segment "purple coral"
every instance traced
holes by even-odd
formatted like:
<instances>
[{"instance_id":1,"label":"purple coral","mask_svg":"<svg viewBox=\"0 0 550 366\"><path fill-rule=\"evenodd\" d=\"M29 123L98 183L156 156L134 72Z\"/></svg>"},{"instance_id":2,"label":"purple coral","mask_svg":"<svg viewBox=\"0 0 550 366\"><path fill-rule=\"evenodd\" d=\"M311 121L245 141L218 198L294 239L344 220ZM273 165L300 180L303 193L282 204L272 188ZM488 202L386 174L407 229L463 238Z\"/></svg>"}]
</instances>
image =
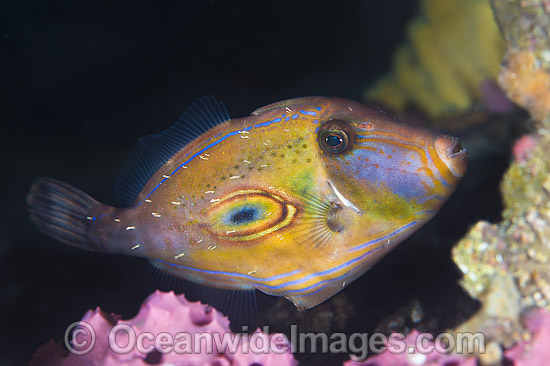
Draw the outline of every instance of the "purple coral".
<instances>
[{"instance_id":1,"label":"purple coral","mask_svg":"<svg viewBox=\"0 0 550 366\"><path fill-rule=\"evenodd\" d=\"M500 87L496 83L496 82L488 78L482 81L479 85L479 89L483 98L484 103L488 111L497 114L504 114L509 112L516 107L507 97Z\"/></svg>"},{"instance_id":2,"label":"purple coral","mask_svg":"<svg viewBox=\"0 0 550 366\"><path fill-rule=\"evenodd\" d=\"M419 352L415 345L418 337L421 333L414 330L403 340L407 348L402 352L398 352L389 345L384 352L368 359L363 361L346 361L343 366L415 366L419 365L426 366L446 366L450 365L457 366L477 366L476 357L465 357L460 355L441 353L435 350L429 353L423 353ZM435 345L431 341L430 345Z\"/></svg>"},{"instance_id":3,"label":"purple coral","mask_svg":"<svg viewBox=\"0 0 550 366\"><path fill-rule=\"evenodd\" d=\"M529 313L524 319L525 326L532 334L532 339L528 342L523 342L516 345L505 351L505 357L511 361L513 366L544 366L548 365L550 358L550 312L544 309L536 309Z\"/></svg>"},{"instance_id":4,"label":"purple coral","mask_svg":"<svg viewBox=\"0 0 550 366\"><path fill-rule=\"evenodd\" d=\"M228 319L212 307L195 302L188 302L183 295L176 296L173 292L165 293L158 291L147 298L136 317L122 321L119 316L105 313L98 308L87 312L80 323L84 328L95 332L95 342L93 347L88 347L93 338L89 334L73 331L71 346L79 355L67 351L52 340L39 348L29 366L73 366L77 365L104 366L144 366L154 364L181 366L201 365L218 366L256 365L261 366L294 366L298 364L292 354L290 344L285 335L277 333L269 335L258 330L250 335L231 333ZM415 344L420 333L415 330L404 339L404 352L394 352L389 345L385 352L374 356L364 361L346 361L343 366L476 366L477 362L474 356L467 357L460 355L443 353L435 351L424 354L419 352ZM530 341L521 343L505 351L504 355L509 365L518 366L546 366L550 356L550 312L538 308L524 318L525 327L533 334ZM132 333L136 335L150 334L155 340L142 342L149 352L137 347L126 347L132 340ZM170 335L173 339L172 343L166 341ZM200 342L196 343L196 337L201 338ZM191 338L179 337L186 334ZM116 334L112 329L120 329ZM195 348L195 344L199 344L199 349ZM159 341L158 347L154 341Z\"/></svg>"},{"instance_id":5,"label":"purple coral","mask_svg":"<svg viewBox=\"0 0 550 366\"><path fill-rule=\"evenodd\" d=\"M532 339L520 343L504 351L504 355L506 360L506 365L513 366L548 366L550 358L550 312L544 309L536 309L529 313L524 318L524 323L526 327L532 335ZM407 352L396 353L391 351L389 345L385 352L370 358L364 361L346 361L343 366L447 366L451 365L456 366L475 366L478 364L474 356L466 357L459 355L440 353L436 351L426 354L419 353L414 345L419 334L415 329L404 340L407 346L407 350L412 346L415 352L411 353Z\"/></svg>"},{"instance_id":6,"label":"purple coral","mask_svg":"<svg viewBox=\"0 0 550 366\"><path fill-rule=\"evenodd\" d=\"M514 158L519 164L523 164L528 161L532 154L535 148L537 143L537 139L532 135L527 134L523 136L515 142L512 151Z\"/></svg>"},{"instance_id":7,"label":"purple coral","mask_svg":"<svg viewBox=\"0 0 550 366\"><path fill-rule=\"evenodd\" d=\"M195 302L188 302L183 295L176 296L173 292L165 293L157 291L145 300L136 318L121 321L119 316L106 314L98 308L94 311L90 310L84 316L77 331L73 330L71 346L79 355L65 351L61 346L51 341L40 347L34 355L30 365L52 366L95 365L109 366L113 365L144 366L152 364L177 365L177 366L198 365L226 366L233 365L297 365L286 337L282 334L267 335L258 330L250 335L231 333L228 319L212 307ZM88 332L91 328L95 334L94 338ZM132 342L133 347L125 347Z\"/></svg>"}]
</instances>

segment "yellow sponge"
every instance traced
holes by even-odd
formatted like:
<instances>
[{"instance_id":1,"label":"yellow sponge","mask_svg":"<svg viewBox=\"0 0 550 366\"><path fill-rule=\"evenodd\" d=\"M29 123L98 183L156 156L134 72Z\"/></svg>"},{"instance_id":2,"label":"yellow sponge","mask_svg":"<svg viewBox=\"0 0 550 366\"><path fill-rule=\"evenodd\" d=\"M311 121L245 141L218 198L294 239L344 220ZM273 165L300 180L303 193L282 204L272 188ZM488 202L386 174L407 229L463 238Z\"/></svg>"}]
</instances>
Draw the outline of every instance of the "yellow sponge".
<instances>
[{"instance_id":1,"label":"yellow sponge","mask_svg":"<svg viewBox=\"0 0 550 366\"><path fill-rule=\"evenodd\" d=\"M366 92L366 98L384 103L399 112L403 112L407 106L413 105L432 117L436 117L453 114L469 109L474 101L480 97L478 86L485 79L496 80L505 48L505 43L500 33L488 0L421 0L419 16L407 26L407 42L396 50L393 59L393 69L390 74L382 77Z\"/></svg>"}]
</instances>

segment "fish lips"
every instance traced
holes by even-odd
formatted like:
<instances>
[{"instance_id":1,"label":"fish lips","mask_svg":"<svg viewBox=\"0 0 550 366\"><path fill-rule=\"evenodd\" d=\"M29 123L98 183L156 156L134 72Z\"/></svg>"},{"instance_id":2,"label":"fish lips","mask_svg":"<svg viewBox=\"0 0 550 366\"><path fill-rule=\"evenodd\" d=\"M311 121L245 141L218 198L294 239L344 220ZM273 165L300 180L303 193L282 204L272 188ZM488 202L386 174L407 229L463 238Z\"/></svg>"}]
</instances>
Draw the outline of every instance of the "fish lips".
<instances>
[{"instance_id":1,"label":"fish lips","mask_svg":"<svg viewBox=\"0 0 550 366\"><path fill-rule=\"evenodd\" d=\"M460 178L466 174L467 168L468 154L467 150L463 148L459 139L455 137L447 135L442 135L437 137L434 143L435 147L440 159L442 160L455 177Z\"/></svg>"}]
</instances>

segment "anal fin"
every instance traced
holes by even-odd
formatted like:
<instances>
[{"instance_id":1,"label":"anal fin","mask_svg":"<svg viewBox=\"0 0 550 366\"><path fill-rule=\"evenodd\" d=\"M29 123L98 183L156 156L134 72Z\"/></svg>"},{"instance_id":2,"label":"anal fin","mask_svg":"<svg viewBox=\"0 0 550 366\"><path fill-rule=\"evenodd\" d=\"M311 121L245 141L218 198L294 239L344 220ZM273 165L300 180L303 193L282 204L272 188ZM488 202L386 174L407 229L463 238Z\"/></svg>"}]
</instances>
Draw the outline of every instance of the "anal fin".
<instances>
[{"instance_id":1,"label":"anal fin","mask_svg":"<svg viewBox=\"0 0 550 366\"><path fill-rule=\"evenodd\" d=\"M201 303L210 305L228 317L231 323L231 328L240 331L240 326L245 325L252 324L256 318L258 312L256 298L256 294L255 290L234 290L214 288L193 282L170 274L162 270L152 262L148 266L148 270L144 272L147 277L142 283L146 284L145 291L152 292L156 290L169 291L173 291L178 294L184 294L187 299L191 301L200 301Z\"/></svg>"}]
</instances>

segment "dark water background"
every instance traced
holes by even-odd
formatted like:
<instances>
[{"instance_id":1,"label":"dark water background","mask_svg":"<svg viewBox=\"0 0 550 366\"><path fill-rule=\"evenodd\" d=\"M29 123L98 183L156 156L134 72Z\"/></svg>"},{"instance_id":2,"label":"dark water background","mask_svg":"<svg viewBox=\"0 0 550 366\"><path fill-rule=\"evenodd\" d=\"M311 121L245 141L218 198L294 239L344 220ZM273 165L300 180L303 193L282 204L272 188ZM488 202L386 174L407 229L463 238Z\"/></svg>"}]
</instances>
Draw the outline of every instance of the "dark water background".
<instances>
[{"instance_id":1,"label":"dark water background","mask_svg":"<svg viewBox=\"0 0 550 366\"><path fill-rule=\"evenodd\" d=\"M173 3L72 1L5 2L0 13L1 68L0 73L1 160L2 164L0 224L0 365L19 365L30 361L32 351L50 339L61 340L67 325L81 318L86 310L99 306L106 311L121 314L126 318L134 315L145 297L139 283L145 262L141 259L85 252L65 246L35 231L28 219L24 197L34 177L48 175L79 187L101 201L111 204L113 181L123 159L133 147L138 137L168 128L195 98L210 93L226 103L231 116L240 117L270 102L297 96L316 95L339 96L360 100L367 85L389 69L392 49L404 38L404 23L415 15L416 2L408 0L296 1L182 1ZM350 331L371 332L380 320L413 299L421 298L425 310L444 327L452 324L465 299L456 282L458 275L449 256L451 243L479 218L497 219L499 203L497 181L507 163L506 156L497 161L490 157L473 168L474 174L436 219L346 290L348 298L356 299ZM315 359L326 364L336 364L347 357ZM305 356L299 356L304 365L312 362Z\"/></svg>"}]
</instances>

